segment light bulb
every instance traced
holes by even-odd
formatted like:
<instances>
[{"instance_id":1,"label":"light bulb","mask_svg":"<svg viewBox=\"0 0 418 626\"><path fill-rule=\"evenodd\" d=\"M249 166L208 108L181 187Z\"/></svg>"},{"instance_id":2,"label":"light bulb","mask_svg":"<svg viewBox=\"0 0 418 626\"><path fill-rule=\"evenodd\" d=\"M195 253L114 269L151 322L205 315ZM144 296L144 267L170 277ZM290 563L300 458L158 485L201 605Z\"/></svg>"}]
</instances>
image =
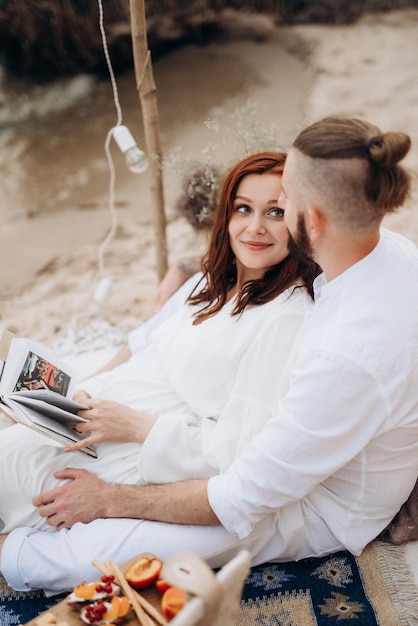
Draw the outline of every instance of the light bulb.
<instances>
[{"instance_id":1,"label":"light bulb","mask_svg":"<svg viewBox=\"0 0 418 626\"><path fill-rule=\"evenodd\" d=\"M104 302L108 297L112 283L112 279L109 277L103 277L99 282L96 288L94 295L94 301L100 304Z\"/></svg>"},{"instance_id":2,"label":"light bulb","mask_svg":"<svg viewBox=\"0 0 418 626\"><path fill-rule=\"evenodd\" d=\"M138 148L136 142L128 128L124 125L120 125L115 127L113 132L113 136L117 144L121 151L125 156L125 161L128 168L131 172L138 174L142 173L148 168L148 161L144 152Z\"/></svg>"},{"instance_id":3,"label":"light bulb","mask_svg":"<svg viewBox=\"0 0 418 626\"><path fill-rule=\"evenodd\" d=\"M141 149L135 146L126 151L125 156L125 161L127 166L129 170L133 173L139 174L144 172L148 167L148 162L146 157L144 153Z\"/></svg>"}]
</instances>

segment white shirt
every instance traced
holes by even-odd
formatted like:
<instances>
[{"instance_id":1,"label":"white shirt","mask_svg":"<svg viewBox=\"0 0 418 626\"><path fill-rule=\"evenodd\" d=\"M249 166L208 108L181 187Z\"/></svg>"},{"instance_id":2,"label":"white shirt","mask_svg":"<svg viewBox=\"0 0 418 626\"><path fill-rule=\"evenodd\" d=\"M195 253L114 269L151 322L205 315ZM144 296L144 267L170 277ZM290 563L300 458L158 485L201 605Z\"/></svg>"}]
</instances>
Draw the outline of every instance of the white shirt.
<instances>
[{"instance_id":1,"label":"white shirt","mask_svg":"<svg viewBox=\"0 0 418 626\"><path fill-rule=\"evenodd\" d=\"M386 526L410 494L418 474L418 254L414 243L383 229L379 243L370 254L327 284L322 274L316 281L316 302L313 313L299 334L291 357L289 390L282 400L275 416L244 450L242 455L224 474L209 479L208 495L212 508L226 529L242 538L247 537L260 521L270 516L270 524L278 528L267 549L267 558L300 558L345 547L356 554ZM274 385L274 373L269 382Z\"/></svg>"},{"instance_id":2,"label":"white shirt","mask_svg":"<svg viewBox=\"0 0 418 626\"><path fill-rule=\"evenodd\" d=\"M148 482L157 483L190 478L209 477L225 469L240 453L243 447L277 410L278 403L288 387L287 363L296 335L313 308L313 301L303 288L291 287L270 302L262 305L248 306L241 316L230 316L236 299L230 301L214 316L194 326L192 316L197 307L184 306L153 331L148 346L133 355L129 361L112 370L83 381L79 387L95 398L101 397L120 402L140 411L147 411L158 415L158 419L140 449L134 448L131 456L121 461L121 444L98 444L98 460L94 461L95 473L101 475L102 464L108 480L125 481L125 472L131 482ZM278 372L276 384L270 385L272 371ZM88 469L90 458L83 458L84 465ZM132 473L133 465L137 466L137 475ZM116 474L108 477L114 466Z\"/></svg>"}]
</instances>

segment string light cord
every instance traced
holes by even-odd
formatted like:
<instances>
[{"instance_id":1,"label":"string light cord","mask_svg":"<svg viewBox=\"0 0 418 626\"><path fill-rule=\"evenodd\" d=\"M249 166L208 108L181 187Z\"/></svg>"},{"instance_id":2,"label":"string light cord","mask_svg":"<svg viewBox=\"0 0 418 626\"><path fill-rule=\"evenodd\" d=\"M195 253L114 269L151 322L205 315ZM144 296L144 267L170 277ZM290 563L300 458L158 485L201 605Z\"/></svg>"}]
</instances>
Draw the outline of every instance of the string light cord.
<instances>
[{"instance_id":1,"label":"string light cord","mask_svg":"<svg viewBox=\"0 0 418 626\"><path fill-rule=\"evenodd\" d=\"M99 14L99 24L101 35L103 48L106 61L107 64L113 91L115 107L117 112L117 125L122 125L122 110L120 104L117 85L109 53L106 34L104 26L104 17L102 0L98 0Z\"/></svg>"},{"instance_id":2,"label":"string light cord","mask_svg":"<svg viewBox=\"0 0 418 626\"><path fill-rule=\"evenodd\" d=\"M108 203L111 219L111 226L107 235L98 248L98 261L99 275L103 277L105 276L105 271L104 254L107 247L113 238L116 232L118 221L117 212L115 206L115 184L116 176L114 164L111 154L110 147L110 143L113 135L114 127L108 131L105 143L105 150L109 171L109 180Z\"/></svg>"},{"instance_id":3,"label":"string light cord","mask_svg":"<svg viewBox=\"0 0 418 626\"><path fill-rule=\"evenodd\" d=\"M106 273L104 257L106 249L115 235L118 223L118 218L115 206L115 186L116 174L110 146L115 129L122 125L122 110L119 99L117 84L109 52L104 24L104 16L102 0L98 0L99 18L99 25L104 53L109 73L113 94L114 103L117 115L116 124L108 131L104 146L109 172L109 180L108 203L111 219L111 224L108 234L99 246L97 254L98 258L98 270L100 279L96 288L93 301L88 309L72 316L66 338L57 342L55 348L58 353L65 354L78 353L92 350L115 343L121 343L125 333L122 329L112 328L103 320L97 319L99 305L106 300L111 284L111 278ZM93 314L96 319L85 328L77 328L79 319Z\"/></svg>"},{"instance_id":4,"label":"string light cord","mask_svg":"<svg viewBox=\"0 0 418 626\"><path fill-rule=\"evenodd\" d=\"M105 271L104 254L106 249L115 235L118 223L117 214L115 207L115 169L110 149L110 143L115 129L122 124L122 111L119 99L117 84L109 52L106 34L104 24L104 16L102 0L98 0L99 16L99 24L104 54L108 69L112 88L115 107L117 114L117 120L115 126L108 131L104 147L110 174L108 203L111 216L111 225L110 230L98 249L98 267L100 276L105 280ZM105 286L108 289L109 282L103 282L98 284L95 301L105 300ZM102 293L100 293L100 285L105 285L102 288Z\"/></svg>"}]
</instances>

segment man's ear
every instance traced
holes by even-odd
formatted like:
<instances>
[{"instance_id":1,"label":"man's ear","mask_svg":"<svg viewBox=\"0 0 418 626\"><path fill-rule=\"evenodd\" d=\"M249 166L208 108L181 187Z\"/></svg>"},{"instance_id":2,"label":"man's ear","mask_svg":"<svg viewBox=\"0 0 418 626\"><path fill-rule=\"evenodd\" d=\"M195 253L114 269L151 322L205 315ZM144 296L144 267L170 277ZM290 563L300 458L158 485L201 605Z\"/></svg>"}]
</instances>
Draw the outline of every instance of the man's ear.
<instances>
[{"instance_id":1,"label":"man's ear","mask_svg":"<svg viewBox=\"0 0 418 626\"><path fill-rule=\"evenodd\" d=\"M308 218L308 228L310 237L312 241L317 240L322 234L326 226L326 216L321 210L316 207L311 207L307 210Z\"/></svg>"}]
</instances>

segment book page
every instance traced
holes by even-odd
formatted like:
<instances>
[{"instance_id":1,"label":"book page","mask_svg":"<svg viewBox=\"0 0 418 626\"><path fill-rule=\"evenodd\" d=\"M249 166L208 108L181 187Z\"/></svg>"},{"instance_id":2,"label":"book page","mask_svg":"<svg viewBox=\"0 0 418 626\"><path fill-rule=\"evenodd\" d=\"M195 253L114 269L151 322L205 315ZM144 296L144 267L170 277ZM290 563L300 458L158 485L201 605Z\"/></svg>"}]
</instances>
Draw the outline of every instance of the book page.
<instances>
[{"instance_id":1,"label":"book page","mask_svg":"<svg viewBox=\"0 0 418 626\"><path fill-rule=\"evenodd\" d=\"M0 382L0 395L5 395L16 391L41 389L53 391L64 396L71 396L76 382L76 372L53 353L40 344L24 338L15 338L11 341Z\"/></svg>"},{"instance_id":2,"label":"book page","mask_svg":"<svg viewBox=\"0 0 418 626\"><path fill-rule=\"evenodd\" d=\"M41 414L34 410L10 399L8 399L4 409L15 421L31 428L65 445L81 441L88 434L80 434L73 430L70 425L58 422L56 420ZM92 456L98 457L93 447L85 447L82 451ZM72 415L73 422L82 419Z\"/></svg>"},{"instance_id":3,"label":"book page","mask_svg":"<svg viewBox=\"0 0 418 626\"><path fill-rule=\"evenodd\" d=\"M79 422L84 422L89 421L84 418L79 416L75 413L68 411L43 400L22 395L22 392L17 392L6 396L2 396L2 401L6 403L11 400L25 406L33 409L43 415L53 419L61 423L70 425ZM77 405L80 407L76 410L85 409L84 405Z\"/></svg>"},{"instance_id":4,"label":"book page","mask_svg":"<svg viewBox=\"0 0 418 626\"><path fill-rule=\"evenodd\" d=\"M71 398L64 396L56 392L48 390L40 390L21 390L12 394L14 398L25 397L43 401L72 413L77 413L77 411L88 408L85 405L76 401Z\"/></svg>"}]
</instances>

